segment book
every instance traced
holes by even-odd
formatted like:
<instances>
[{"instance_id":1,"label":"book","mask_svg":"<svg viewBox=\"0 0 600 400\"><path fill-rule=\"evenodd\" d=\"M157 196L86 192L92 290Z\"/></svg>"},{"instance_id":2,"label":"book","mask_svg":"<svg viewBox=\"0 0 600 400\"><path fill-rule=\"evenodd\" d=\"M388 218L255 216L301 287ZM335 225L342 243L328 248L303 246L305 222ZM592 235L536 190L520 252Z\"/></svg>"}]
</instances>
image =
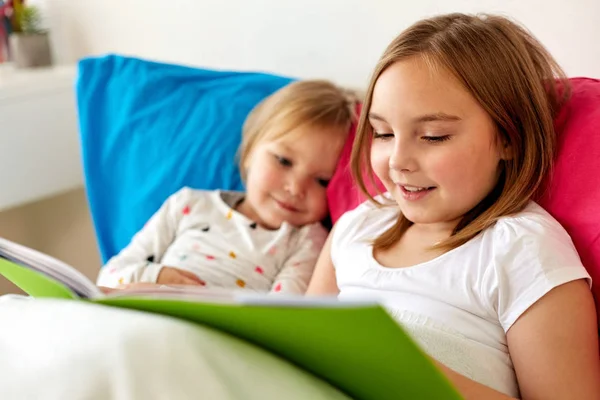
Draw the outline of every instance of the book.
<instances>
[{"instance_id":1,"label":"book","mask_svg":"<svg viewBox=\"0 0 600 400\"><path fill-rule=\"evenodd\" d=\"M252 343L283 358L328 382L351 397L358 400L415 399L460 399L461 397L446 378L418 346L379 304L372 302L345 302L330 298L260 294L242 291L213 291L208 289L185 287L160 287L135 291L117 291L106 294L75 268L40 252L0 238L0 273L32 297L67 299L166 315L208 326L235 336Z\"/></svg>"}]
</instances>

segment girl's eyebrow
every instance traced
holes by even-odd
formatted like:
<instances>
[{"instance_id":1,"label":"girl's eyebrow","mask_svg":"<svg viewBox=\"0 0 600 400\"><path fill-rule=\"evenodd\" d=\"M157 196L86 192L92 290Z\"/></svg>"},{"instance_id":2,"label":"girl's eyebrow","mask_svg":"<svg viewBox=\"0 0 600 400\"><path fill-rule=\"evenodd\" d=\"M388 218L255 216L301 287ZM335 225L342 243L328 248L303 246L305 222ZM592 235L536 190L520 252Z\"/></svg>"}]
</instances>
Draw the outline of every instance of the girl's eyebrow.
<instances>
[{"instance_id":1,"label":"girl's eyebrow","mask_svg":"<svg viewBox=\"0 0 600 400\"><path fill-rule=\"evenodd\" d=\"M437 112L439 113L426 114L419 117L413 119L413 123L435 122L439 121L446 122L453 122L460 121L463 119L457 116L441 112ZM387 123L384 117L383 117L378 114L370 112L368 115L369 119L383 122Z\"/></svg>"},{"instance_id":2,"label":"girl's eyebrow","mask_svg":"<svg viewBox=\"0 0 600 400\"><path fill-rule=\"evenodd\" d=\"M293 154L294 152L292 148L285 144L280 142L281 143L277 143L276 141L277 146L285 152L288 153Z\"/></svg>"},{"instance_id":3,"label":"girl's eyebrow","mask_svg":"<svg viewBox=\"0 0 600 400\"><path fill-rule=\"evenodd\" d=\"M369 112L368 117L368 119L373 120L375 120L383 122L387 122L383 117L375 113L371 112Z\"/></svg>"},{"instance_id":4,"label":"girl's eyebrow","mask_svg":"<svg viewBox=\"0 0 600 400\"><path fill-rule=\"evenodd\" d=\"M439 113L427 114L414 119L415 123L431 122L435 122L439 121L450 122L460 121L463 119L455 115L448 114L441 112L437 112Z\"/></svg>"}]
</instances>

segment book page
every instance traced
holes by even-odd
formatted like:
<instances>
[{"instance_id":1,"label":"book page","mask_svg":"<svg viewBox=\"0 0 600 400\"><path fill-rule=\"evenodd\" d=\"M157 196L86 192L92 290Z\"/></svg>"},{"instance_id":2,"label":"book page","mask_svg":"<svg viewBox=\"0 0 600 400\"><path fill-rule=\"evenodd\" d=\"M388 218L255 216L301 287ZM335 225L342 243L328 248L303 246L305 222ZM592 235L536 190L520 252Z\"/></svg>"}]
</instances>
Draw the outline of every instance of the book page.
<instances>
[{"instance_id":1,"label":"book page","mask_svg":"<svg viewBox=\"0 0 600 400\"><path fill-rule=\"evenodd\" d=\"M15 263L41 273L48 277L57 281L68 287L76 294L81 297L88 298L98 297L103 295L99 288L84 275L73 267L63 262L45 254L2 238L0 238L0 257L4 258Z\"/></svg>"}]
</instances>

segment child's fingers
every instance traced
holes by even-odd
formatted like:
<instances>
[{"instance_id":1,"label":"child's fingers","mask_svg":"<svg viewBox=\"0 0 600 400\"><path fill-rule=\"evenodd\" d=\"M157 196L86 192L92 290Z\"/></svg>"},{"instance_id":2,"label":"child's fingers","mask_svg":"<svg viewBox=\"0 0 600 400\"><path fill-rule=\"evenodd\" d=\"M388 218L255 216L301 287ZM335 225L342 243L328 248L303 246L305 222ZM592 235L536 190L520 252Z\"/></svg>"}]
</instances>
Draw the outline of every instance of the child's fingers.
<instances>
[{"instance_id":1,"label":"child's fingers","mask_svg":"<svg viewBox=\"0 0 600 400\"><path fill-rule=\"evenodd\" d=\"M201 284L196 280L190 279L182 276L181 278L180 276L178 283L177 281L177 285L192 285L197 286Z\"/></svg>"},{"instance_id":2,"label":"child's fingers","mask_svg":"<svg viewBox=\"0 0 600 400\"><path fill-rule=\"evenodd\" d=\"M203 284L197 279L194 279L186 277L187 276L180 275L177 280L176 284L181 285L199 285Z\"/></svg>"},{"instance_id":3,"label":"child's fingers","mask_svg":"<svg viewBox=\"0 0 600 400\"><path fill-rule=\"evenodd\" d=\"M179 275L181 275L183 279L187 280L185 284L198 284L202 285L204 282L194 274L190 272L181 270L178 270ZM191 283L188 282L191 281Z\"/></svg>"},{"instance_id":4,"label":"child's fingers","mask_svg":"<svg viewBox=\"0 0 600 400\"><path fill-rule=\"evenodd\" d=\"M205 283L193 273L173 267L164 266L158 276L157 281L158 284L167 285L204 285Z\"/></svg>"}]
</instances>

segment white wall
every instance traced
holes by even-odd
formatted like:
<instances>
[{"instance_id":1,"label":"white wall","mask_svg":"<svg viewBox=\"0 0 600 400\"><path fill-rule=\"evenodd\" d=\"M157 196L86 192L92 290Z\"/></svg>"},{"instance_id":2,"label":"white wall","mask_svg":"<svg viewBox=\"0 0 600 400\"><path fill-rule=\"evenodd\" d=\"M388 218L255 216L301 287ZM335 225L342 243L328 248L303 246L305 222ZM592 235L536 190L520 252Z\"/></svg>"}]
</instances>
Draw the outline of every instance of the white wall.
<instances>
[{"instance_id":1,"label":"white wall","mask_svg":"<svg viewBox=\"0 0 600 400\"><path fill-rule=\"evenodd\" d=\"M0 68L0 211L56 195L73 189L83 184L75 100L73 86L75 67L61 66L48 69L19 70L10 68Z\"/></svg>"},{"instance_id":2,"label":"white wall","mask_svg":"<svg viewBox=\"0 0 600 400\"><path fill-rule=\"evenodd\" d=\"M363 87L374 64L388 42L400 31L418 19L434 14L453 11L472 12L485 11L505 14L522 22L546 45L571 76L587 76L600 77L600 46L596 43L600 35L600 0L359 0L36 0L45 3L54 40L56 57L59 62L70 63L85 55L118 52L162 60L224 69L261 70L301 77L324 77L355 87Z\"/></svg>"}]
</instances>

